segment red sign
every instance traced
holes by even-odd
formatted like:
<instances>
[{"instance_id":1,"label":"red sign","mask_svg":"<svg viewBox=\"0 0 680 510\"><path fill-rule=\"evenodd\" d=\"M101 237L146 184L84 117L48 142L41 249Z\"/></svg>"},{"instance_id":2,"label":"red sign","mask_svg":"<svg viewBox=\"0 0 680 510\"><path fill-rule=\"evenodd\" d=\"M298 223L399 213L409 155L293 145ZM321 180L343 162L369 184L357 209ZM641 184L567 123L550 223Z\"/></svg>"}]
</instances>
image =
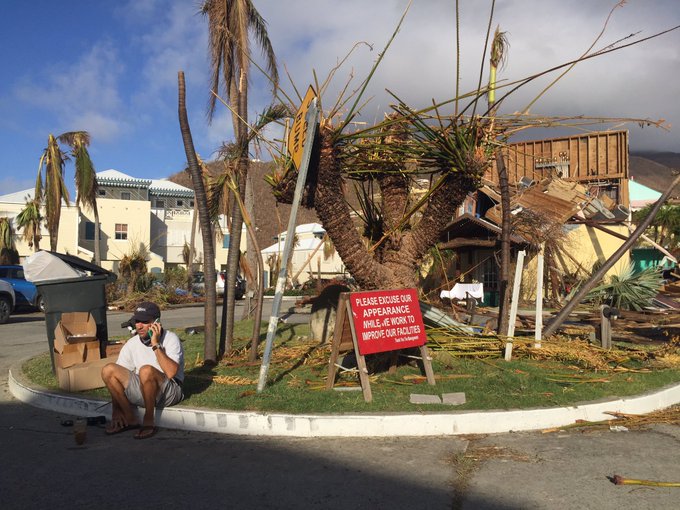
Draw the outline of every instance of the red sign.
<instances>
[{"instance_id":1,"label":"red sign","mask_svg":"<svg viewBox=\"0 0 680 510\"><path fill-rule=\"evenodd\" d=\"M425 345L427 340L423 323L416 289L400 289L395 290L360 292L354 292L350 294L350 302L357 343L361 355L376 353Z\"/></svg>"}]
</instances>

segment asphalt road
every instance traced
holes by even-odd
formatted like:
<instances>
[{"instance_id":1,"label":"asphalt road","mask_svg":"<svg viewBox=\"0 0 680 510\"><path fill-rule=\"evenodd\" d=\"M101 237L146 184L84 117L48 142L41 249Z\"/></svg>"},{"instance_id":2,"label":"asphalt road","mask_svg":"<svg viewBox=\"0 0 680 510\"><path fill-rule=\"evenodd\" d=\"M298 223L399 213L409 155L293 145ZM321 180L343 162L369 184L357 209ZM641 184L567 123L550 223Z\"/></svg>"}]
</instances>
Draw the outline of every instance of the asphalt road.
<instances>
[{"instance_id":1,"label":"asphalt road","mask_svg":"<svg viewBox=\"0 0 680 510\"><path fill-rule=\"evenodd\" d=\"M71 428L60 425L68 417L34 408L14 400L7 390L7 367L46 349L44 322L38 313L14 316L11 323L0 326L0 501L3 509L158 508L167 507L263 509L349 509L563 509L678 508L680 489L614 485L606 477L614 475L655 480L680 481L679 445L680 427L659 424L646 431L573 430L548 434L524 433L466 437L361 439L321 439L249 438L167 430L146 441L133 440L131 433L107 438L101 426L89 425L85 444L76 446ZM201 324L202 308L167 310L162 315L167 327L183 327ZM109 330L115 332L130 314L110 313Z\"/></svg>"}]
</instances>

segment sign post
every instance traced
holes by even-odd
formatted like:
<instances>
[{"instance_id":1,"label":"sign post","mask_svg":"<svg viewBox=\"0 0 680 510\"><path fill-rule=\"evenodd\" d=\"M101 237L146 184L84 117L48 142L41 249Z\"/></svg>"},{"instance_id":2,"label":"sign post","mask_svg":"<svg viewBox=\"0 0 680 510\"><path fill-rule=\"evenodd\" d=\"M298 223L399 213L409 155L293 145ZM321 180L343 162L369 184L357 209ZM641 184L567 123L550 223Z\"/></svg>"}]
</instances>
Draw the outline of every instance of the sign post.
<instances>
[{"instance_id":1,"label":"sign post","mask_svg":"<svg viewBox=\"0 0 680 510\"><path fill-rule=\"evenodd\" d=\"M434 385L435 380L430 357L426 346L427 338L415 288L378 291L342 293L339 301L328 372L327 389L331 389L334 385L338 367L337 363L340 353L354 350L365 402L372 402L372 396L365 359L365 355L419 347L425 372L429 384Z\"/></svg>"},{"instance_id":2,"label":"sign post","mask_svg":"<svg viewBox=\"0 0 680 510\"><path fill-rule=\"evenodd\" d=\"M300 156L296 165L298 174L284 246L283 257L278 277L267 333L262 363L260 369L257 391L262 392L266 384L274 338L279 320L279 313L287 276L287 265L292 251L296 224L297 213L305 185L318 119L317 99L313 88L310 86L300 109L297 113L290 133L288 150L294 162L298 152ZM304 134L300 136L300 129Z\"/></svg>"}]
</instances>

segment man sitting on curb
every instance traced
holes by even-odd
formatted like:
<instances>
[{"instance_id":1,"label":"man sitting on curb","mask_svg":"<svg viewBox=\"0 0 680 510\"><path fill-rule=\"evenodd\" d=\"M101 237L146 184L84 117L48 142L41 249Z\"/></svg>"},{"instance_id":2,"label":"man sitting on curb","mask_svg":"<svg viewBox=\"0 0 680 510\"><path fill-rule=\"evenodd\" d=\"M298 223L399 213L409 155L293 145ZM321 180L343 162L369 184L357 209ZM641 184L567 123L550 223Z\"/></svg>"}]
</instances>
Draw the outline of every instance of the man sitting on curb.
<instances>
[{"instance_id":1,"label":"man sitting on curb","mask_svg":"<svg viewBox=\"0 0 680 510\"><path fill-rule=\"evenodd\" d=\"M136 335L126 342L120 352L117 362L105 365L102 370L102 378L112 397L112 419L106 430L107 435L111 435L134 429L140 429L134 436L138 440L152 437L157 431L154 421L154 408L175 405L183 399L182 385L184 377L184 354L180 340L175 333L163 329L159 321L161 314L159 307L153 302L142 302L137 307L131 320L135 323ZM145 407L144 417L141 426L132 405Z\"/></svg>"}]
</instances>

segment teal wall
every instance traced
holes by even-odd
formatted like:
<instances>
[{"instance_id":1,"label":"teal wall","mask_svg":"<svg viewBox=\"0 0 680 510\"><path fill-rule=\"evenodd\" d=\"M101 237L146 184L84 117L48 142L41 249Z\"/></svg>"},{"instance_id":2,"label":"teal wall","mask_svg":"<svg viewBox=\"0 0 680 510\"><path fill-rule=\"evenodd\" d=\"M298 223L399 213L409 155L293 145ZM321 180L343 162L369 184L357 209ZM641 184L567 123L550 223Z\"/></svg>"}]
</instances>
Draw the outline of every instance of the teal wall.
<instances>
[{"instance_id":1,"label":"teal wall","mask_svg":"<svg viewBox=\"0 0 680 510\"><path fill-rule=\"evenodd\" d=\"M637 248L632 250L631 251L631 258L634 264L634 270L637 272L644 270L650 267L657 267L663 258L664 256L660 251L654 248ZM667 260L663 267L671 268L673 264Z\"/></svg>"}]
</instances>

